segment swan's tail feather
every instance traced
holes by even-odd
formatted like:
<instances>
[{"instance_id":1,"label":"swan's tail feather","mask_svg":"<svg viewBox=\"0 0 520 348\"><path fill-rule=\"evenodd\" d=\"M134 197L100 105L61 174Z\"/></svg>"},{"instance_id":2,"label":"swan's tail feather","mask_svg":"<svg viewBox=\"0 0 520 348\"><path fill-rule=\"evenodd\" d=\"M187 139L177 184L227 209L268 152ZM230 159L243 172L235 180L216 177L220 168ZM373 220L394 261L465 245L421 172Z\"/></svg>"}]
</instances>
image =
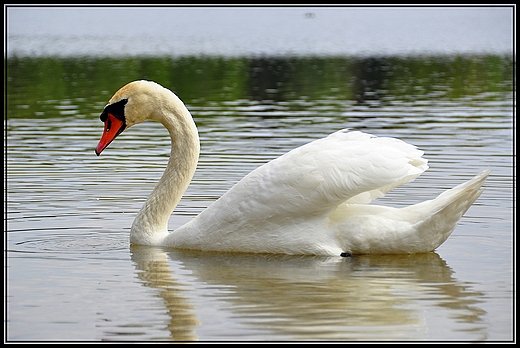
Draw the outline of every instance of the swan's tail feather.
<instances>
[{"instance_id":1,"label":"swan's tail feather","mask_svg":"<svg viewBox=\"0 0 520 348\"><path fill-rule=\"evenodd\" d=\"M435 249L443 243L450 235L463 215L479 197L483 191L482 186L490 173L488 169L480 173L470 180L451 189L444 192L434 199L411 206L405 209L413 209L417 211L423 210L427 218L418 222L415 227L422 240L420 244L424 246L425 251L430 251Z\"/></svg>"},{"instance_id":2,"label":"swan's tail feather","mask_svg":"<svg viewBox=\"0 0 520 348\"><path fill-rule=\"evenodd\" d=\"M483 191L482 186L490 173L490 170L485 170L480 173L470 180L457 186L442 193L436 198L428 203L434 203L434 207L438 208L432 210L431 213L439 213L440 211L448 209L460 215L459 217L463 215L480 195Z\"/></svg>"}]
</instances>

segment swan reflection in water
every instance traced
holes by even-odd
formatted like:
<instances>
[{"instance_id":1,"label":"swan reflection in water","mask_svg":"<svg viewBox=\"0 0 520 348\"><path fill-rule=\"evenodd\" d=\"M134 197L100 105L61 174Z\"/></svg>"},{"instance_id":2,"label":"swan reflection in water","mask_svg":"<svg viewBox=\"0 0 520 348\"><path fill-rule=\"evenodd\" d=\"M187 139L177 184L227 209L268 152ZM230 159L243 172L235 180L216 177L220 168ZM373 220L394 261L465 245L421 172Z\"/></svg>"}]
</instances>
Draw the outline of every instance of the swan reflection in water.
<instances>
[{"instance_id":1,"label":"swan reflection in water","mask_svg":"<svg viewBox=\"0 0 520 348\"><path fill-rule=\"evenodd\" d=\"M236 339L235 333L218 332L219 337L198 337L197 331L202 325L197 310L198 303L194 301L195 283L212 290L209 301L219 301L219 310L229 311L223 317L239 318L240 324L247 328L256 330L253 338L242 335L245 339L274 340L400 340L447 339L443 332L432 338L439 326L455 335L454 339L486 340L486 329L482 317L486 312L477 306L483 293L472 290L470 285L453 278L453 272L436 252L408 255L371 255L342 258L330 257L208 252L179 250L164 250L158 247L132 245L131 258L135 265L138 277L146 287L157 289L157 294L163 301L170 319L167 325L172 341ZM432 307L448 311L448 316L440 326L435 321L433 330L428 323L423 309ZM222 317L213 318L215 325L225 327ZM181 280L188 272L193 280L189 283ZM418 304L418 301L431 301L427 304Z\"/></svg>"}]
</instances>

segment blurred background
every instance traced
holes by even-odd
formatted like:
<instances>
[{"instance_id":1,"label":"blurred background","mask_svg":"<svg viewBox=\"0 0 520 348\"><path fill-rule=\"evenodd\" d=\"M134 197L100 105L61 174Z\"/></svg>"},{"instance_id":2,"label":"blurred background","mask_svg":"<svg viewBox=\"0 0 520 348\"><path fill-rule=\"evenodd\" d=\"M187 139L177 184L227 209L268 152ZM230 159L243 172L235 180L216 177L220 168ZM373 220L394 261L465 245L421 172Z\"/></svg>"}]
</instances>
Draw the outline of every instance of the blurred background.
<instances>
[{"instance_id":1,"label":"blurred background","mask_svg":"<svg viewBox=\"0 0 520 348\"><path fill-rule=\"evenodd\" d=\"M511 77L512 39L512 9L506 7L217 7L8 7L6 50L10 96L26 91L23 98L42 99L59 92L86 98L115 90L133 79L152 79L177 92L185 102L236 100L293 100L308 97L334 99L374 105L424 98L441 93L448 98L507 88L502 81Z\"/></svg>"}]
</instances>

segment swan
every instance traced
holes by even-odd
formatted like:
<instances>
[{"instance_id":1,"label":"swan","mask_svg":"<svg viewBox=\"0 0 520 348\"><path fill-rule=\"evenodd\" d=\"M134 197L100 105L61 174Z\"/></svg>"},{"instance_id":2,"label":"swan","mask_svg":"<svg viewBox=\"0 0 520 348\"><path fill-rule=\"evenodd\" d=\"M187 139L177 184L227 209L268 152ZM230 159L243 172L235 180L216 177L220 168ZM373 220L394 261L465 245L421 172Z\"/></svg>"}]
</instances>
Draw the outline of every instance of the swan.
<instances>
[{"instance_id":1,"label":"swan","mask_svg":"<svg viewBox=\"0 0 520 348\"><path fill-rule=\"evenodd\" d=\"M197 166L200 149L198 132L192 116L182 101L170 90L152 81L139 80L128 83L115 93L100 115L104 130L95 151L98 156L122 131L148 119L159 122L168 130L171 141L171 154L164 173L133 221L130 234L130 243L183 249L232 252L301 254L348 256L356 254L394 254L430 252L442 244L456 227L458 221L483 191L482 186L490 172L486 169L470 180L444 192L434 199L406 207L398 208L369 204L373 200L402 184L412 181L428 168L427 160L422 157L423 151L397 138L379 137L358 131L341 130L292 150L252 171L196 217L171 233L167 231L168 220L189 185Z\"/></svg>"}]
</instances>

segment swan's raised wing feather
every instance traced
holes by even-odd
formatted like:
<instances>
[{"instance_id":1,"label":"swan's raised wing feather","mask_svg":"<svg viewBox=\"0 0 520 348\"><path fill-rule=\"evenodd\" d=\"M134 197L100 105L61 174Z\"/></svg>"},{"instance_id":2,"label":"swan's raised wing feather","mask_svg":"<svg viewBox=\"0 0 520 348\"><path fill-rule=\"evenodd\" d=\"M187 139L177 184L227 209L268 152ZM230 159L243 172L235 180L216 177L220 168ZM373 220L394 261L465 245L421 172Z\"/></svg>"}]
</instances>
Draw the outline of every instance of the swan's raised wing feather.
<instances>
[{"instance_id":1,"label":"swan's raised wing feather","mask_svg":"<svg viewBox=\"0 0 520 348\"><path fill-rule=\"evenodd\" d=\"M426 160L421 157L423 152L411 145L397 139L379 137L356 131L341 130L326 137L315 141L293 150L278 158L258 168L246 176L221 198L222 203L233 206L238 216L253 215L266 219L281 215L289 217L329 214L341 203L368 203L374 199L383 195L395 187L414 179L428 168Z\"/></svg>"}]
</instances>

